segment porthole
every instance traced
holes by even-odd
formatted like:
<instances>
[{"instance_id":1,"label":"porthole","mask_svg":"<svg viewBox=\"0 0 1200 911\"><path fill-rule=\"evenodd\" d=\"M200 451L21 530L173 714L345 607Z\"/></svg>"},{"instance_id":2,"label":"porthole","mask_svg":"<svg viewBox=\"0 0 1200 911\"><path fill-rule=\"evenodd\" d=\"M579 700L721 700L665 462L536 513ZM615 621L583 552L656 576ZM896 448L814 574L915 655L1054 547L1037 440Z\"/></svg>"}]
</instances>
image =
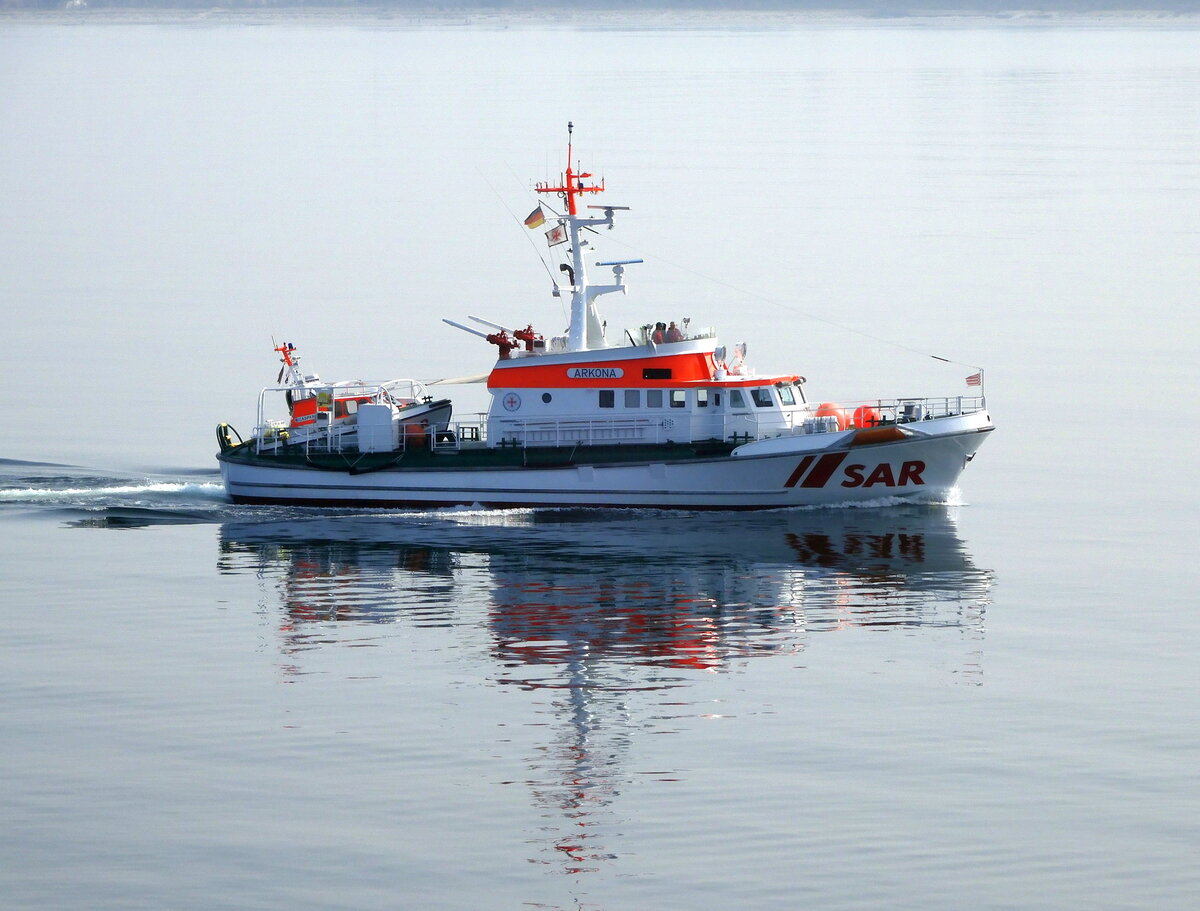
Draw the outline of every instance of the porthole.
<instances>
[{"instance_id":1,"label":"porthole","mask_svg":"<svg viewBox=\"0 0 1200 911\"><path fill-rule=\"evenodd\" d=\"M541 398L543 402L549 404L552 400L552 396L548 391L542 394Z\"/></svg>"}]
</instances>

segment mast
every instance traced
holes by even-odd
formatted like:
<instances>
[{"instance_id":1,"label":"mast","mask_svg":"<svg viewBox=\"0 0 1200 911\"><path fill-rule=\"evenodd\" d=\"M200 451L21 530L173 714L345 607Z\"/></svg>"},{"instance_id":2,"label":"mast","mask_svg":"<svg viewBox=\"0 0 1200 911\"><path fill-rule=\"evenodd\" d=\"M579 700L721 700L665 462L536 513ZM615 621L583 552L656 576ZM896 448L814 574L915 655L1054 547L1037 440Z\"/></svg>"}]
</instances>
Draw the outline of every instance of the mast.
<instances>
[{"instance_id":1,"label":"mast","mask_svg":"<svg viewBox=\"0 0 1200 911\"><path fill-rule=\"evenodd\" d=\"M581 236L581 230L599 226L613 227L613 210L626 207L603 206L589 207L604 209L604 217L584 217L579 215L578 199L584 194L604 192L605 188L603 179L598 185L585 183L593 174L577 169L573 161L573 122L568 122L567 166L557 187L541 181L534 186L537 193L556 193L566 201L567 213L559 218L559 223L567 228L573 269L571 315L567 345L569 351L578 351L606 347L602 325L592 303L593 299L601 294L625 290L621 277L623 269L614 268L615 285L593 285L589 284L584 257L584 248L587 242Z\"/></svg>"},{"instance_id":2,"label":"mast","mask_svg":"<svg viewBox=\"0 0 1200 911\"><path fill-rule=\"evenodd\" d=\"M287 385L296 386L304 386L304 380L299 368L300 357L296 352L295 346L289 342L285 342L275 347L275 351L282 355L281 360L283 364L277 379L277 385L287 379Z\"/></svg>"}]
</instances>

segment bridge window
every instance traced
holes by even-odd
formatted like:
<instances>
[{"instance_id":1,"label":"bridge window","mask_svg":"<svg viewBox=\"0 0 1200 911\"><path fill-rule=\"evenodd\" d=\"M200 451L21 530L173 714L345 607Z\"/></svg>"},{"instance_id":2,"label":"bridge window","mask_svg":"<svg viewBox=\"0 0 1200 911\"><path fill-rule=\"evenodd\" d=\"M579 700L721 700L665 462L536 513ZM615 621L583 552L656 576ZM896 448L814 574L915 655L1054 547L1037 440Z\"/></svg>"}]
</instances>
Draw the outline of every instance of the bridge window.
<instances>
[{"instance_id":1,"label":"bridge window","mask_svg":"<svg viewBox=\"0 0 1200 911\"><path fill-rule=\"evenodd\" d=\"M761 408L770 407L774 404L768 387L754 387L750 390L755 406Z\"/></svg>"},{"instance_id":2,"label":"bridge window","mask_svg":"<svg viewBox=\"0 0 1200 911\"><path fill-rule=\"evenodd\" d=\"M704 408L708 407L709 401L709 391L706 389L696 389L696 404L698 408Z\"/></svg>"},{"instance_id":3,"label":"bridge window","mask_svg":"<svg viewBox=\"0 0 1200 911\"><path fill-rule=\"evenodd\" d=\"M746 408L746 403L742 391L738 389L732 389L730 392L730 406L733 408Z\"/></svg>"},{"instance_id":4,"label":"bridge window","mask_svg":"<svg viewBox=\"0 0 1200 911\"><path fill-rule=\"evenodd\" d=\"M784 406L791 406L796 404L796 399L792 385L780 384L778 387L780 398Z\"/></svg>"},{"instance_id":5,"label":"bridge window","mask_svg":"<svg viewBox=\"0 0 1200 911\"><path fill-rule=\"evenodd\" d=\"M668 380L672 378L672 368L643 368L643 379Z\"/></svg>"},{"instance_id":6,"label":"bridge window","mask_svg":"<svg viewBox=\"0 0 1200 911\"><path fill-rule=\"evenodd\" d=\"M615 405L615 390L598 390L598 399L599 407L604 408L613 408Z\"/></svg>"},{"instance_id":7,"label":"bridge window","mask_svg":"<svg viewBox=\"0 0 1200 911\"><path fill-rule=\"evenodd\" d=\"M646 408L663 408L663 391L660 389L648 389L646 392Z\"/></svg>"},{"instance_id":8,"label":"bridge window","mask_svg":"<svg viewBox=\"0 0 1200 911\"><path fill-rule=\"evenodd\" d=\"M686 390L670 390L670 407L675 408L682 408L686 406L687 402L687 394Z\"/></svg>"},{"instance_id":9,"label":"bridge window","mask_svg":"<svg viewBox=\"0 0 1200 911\"><path fill-rule=\"evenodd\" d=\"M634 389L626 389L624 396L624 406L627 408L640 408L640 390Z\"/></svg>"}]
</instances>

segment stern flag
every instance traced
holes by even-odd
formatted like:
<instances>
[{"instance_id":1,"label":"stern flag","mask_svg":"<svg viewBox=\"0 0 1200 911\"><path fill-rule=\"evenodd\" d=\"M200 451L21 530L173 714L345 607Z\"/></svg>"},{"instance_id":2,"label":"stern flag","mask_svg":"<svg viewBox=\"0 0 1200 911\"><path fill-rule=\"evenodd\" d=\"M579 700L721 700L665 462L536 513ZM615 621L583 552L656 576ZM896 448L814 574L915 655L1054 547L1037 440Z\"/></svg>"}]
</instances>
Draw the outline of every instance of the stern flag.
<instances>
[{"instance_id":1,"label":"stern flag","mask_svg":"<svg viewBox=\"0 0 1200 911\"><path fill-rule=\"evenodd\" d=\"M560 223L546 233L548 245L552 247L559 244L564 243L568 240L568 236L565 225Z\"/></svg>"},{"instance_id":2,"label":"stern flag","mask_svg":"<svg viewBox=\"0 0 1200 911\"><path fill-rule=\"evenodd\" d=\"M966 384L969 386L982 386L982 371L981 371L967 377L966 378Z\"/></svg>"},{"instance_id":3,"label":"stern flag","mask_svg":"<svg viewBox=\"0 0 1200 911\"><path fill-rule=\"evenodd\" d=\"M535 229L541 226L545 221L545 216L540 204L535 210L528 215L524 221L524 225L531 229Z\"/></svg>"}]
</instances>

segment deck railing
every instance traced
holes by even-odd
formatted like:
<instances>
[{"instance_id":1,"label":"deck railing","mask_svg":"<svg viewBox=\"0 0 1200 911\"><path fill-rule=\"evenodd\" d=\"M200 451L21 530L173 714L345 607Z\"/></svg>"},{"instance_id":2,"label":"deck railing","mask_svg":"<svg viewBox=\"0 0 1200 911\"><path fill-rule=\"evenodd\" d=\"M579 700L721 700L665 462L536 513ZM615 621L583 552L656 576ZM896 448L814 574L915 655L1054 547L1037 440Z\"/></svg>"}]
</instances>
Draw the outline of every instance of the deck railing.
<instances>
[{"instance_id":1,"label":"deck railing","mask_svg":"<svg viewBox=\"0 0 1200 911\"><path fill-rule=\"evenodd\" d=\"M613 417L587 420L547 420L521 421L505 419L496 429L500 437L496 445L523 446L596 445L661 443L669 439L669 432L663 421L644 417L630 418Z\"/></svg>"},{"instance_id":2,"label":"deck railing","mask_svg":"<svg viewBox=\"0 0 1200 911\"><path fill-rule=\"evenodd\" d=\"M653 417L617 417L600 419L520 421L505 419L496 427L499 439L489 443L487 414L477 414L471 419L405 430L405 424L400 427L398 452L414 447L443 453L487 445L525 447L649 444L692 440L690 420L696 412L688 411ZM974 413L985 408L982 396L952 396L879 399L841 403L831 410L812 403L782 412L770 409L705 414L706 428L716 431L702 438L746 442L797 433L835 433L851 427L870 427L919 422ZM258 452L298 445L307 453L358 452L357 427L353 422L334 421L329 413L320 413L318 422L302 428L290 427L286 421L262 421L255 431Z\"/></svg>"},{"instance_id":3,"label":"deck railing","mask_svg":"<svg viewBox=\"0 0 1200 911\"><path fill-rule=\"evenodd\" d=\"M920 397L870 400L847 403L840 406L852 416L860 407L872 408L878 413L881 423L909 423L914 421L957 416L982 411L985 407L985 399L981 396Z\"/></svg>"}]
</instances>

